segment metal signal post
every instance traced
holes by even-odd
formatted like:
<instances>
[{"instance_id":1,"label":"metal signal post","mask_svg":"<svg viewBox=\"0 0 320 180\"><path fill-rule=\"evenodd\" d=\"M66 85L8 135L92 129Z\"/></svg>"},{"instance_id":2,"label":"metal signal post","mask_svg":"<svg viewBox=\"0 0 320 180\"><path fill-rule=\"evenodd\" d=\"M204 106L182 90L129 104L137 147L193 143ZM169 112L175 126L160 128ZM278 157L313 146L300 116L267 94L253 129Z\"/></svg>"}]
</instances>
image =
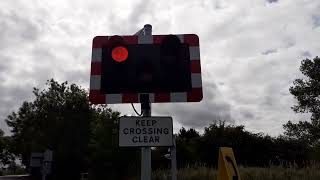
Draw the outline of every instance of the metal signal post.
<instances>
[{"instance_id":1,"label":"metal signal post","mask_svg":"<svg viewBox=\"0 0 320 180\"><path fill-rule=\"evenodd\" d=\"M141 180L151 180L151 170L152 172L151 165L151 148L149 147L142 147L141 150ZM140 94L141 106L141 113L143 117L150 117L151 115L151 104L149 100L149 94ZM142 36L151 36L152 34L152 26L148 24L146 24L142 29L135 34L135 35Z\"/></svg>"}]
</instances>

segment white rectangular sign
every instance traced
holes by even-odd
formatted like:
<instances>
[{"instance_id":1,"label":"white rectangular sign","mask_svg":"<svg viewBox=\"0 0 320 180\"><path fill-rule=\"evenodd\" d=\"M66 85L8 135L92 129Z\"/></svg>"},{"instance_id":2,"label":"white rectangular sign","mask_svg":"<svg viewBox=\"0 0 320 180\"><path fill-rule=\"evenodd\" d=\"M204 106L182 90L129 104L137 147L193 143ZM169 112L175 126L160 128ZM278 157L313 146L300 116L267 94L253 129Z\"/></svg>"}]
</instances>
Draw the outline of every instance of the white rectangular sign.
<instances>
[{"instance_id":1,"label":"white rectangular sign","mask_svg":"<svg viewBox=\"0 0 320 180\"><path fill-rule=\"evenodd\" d=\"M172 117L121 117L119 125L119 146L122 147L146 146L172 146L172 140L173 130Z\"/></svg>"}]
</instances>

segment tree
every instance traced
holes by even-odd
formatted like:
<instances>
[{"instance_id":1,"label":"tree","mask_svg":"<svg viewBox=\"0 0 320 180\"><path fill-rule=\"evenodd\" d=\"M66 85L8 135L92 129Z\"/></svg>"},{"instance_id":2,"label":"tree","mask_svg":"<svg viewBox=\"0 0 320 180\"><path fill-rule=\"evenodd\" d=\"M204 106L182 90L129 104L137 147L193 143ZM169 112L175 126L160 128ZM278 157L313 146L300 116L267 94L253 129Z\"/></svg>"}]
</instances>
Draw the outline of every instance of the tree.
<instances>
[{"instance_id":1,"label":"tree","mask_svg":"<svg viewBox=\"0 0 320 180\"><path fill-rule=\"evenodd\" d=\"M10 163L10 162L14 161L14 156L11 152L11 137L5 136L4 137L4 133L0 128L0 167L5 165L9 165Z\"/></svg>"},{"instance_id":2,"label":"tree","mask_svg":"<svg viewBox=\"0 0 320 180\"><path fill-rule=\"evenodd\" d=\"M14 112L6 118L6 122L11 129L14 150L15 154L22 158L22 163L28 167L29 165L30 154L33 152L43 152L47 149L53 150L54 164L52 169L55 179L78 179L81 171L87 171L87 162L86 155L88 151L88 144L91 132L90 131L91 114L93 110L90 106L88 101L87 92L74 84L69 85L65 82L61 84L52 79L46 82L46 88L41 91L35 87L32 93L36 96L33 102L24 102L17 112Z\"/></svg>"},{"instance_id":3,"label":"tree","mask_svg":"<svg viewBox=\"0 0 320 180\"><path fill-rule=\"evenodd\" d=\"M301 78L294 80L293 85L289 90L292 95L293 95L297 101L297 105L295 105L291 108L297 113L311 113L311 121L301 121L297 123L293 123L290 121L284 125L285 135L297 139L303 140L307 142L312 146L319 145L320 141L320 58L316 56L313 60L307 59L302 60L300 70L306 77L305 79L301 79Z\"/></svg>"},{"instance_id":4,"label":"tree","mask_svg":"<svg viewBox=\"0 0 320 180\"><path fill-rule=\"evenodd\" d=\"M60 83L52 79L46 82L46 87L42 90L34 88L33 92L35 99L31 102L24 102L19 109L8 116L6 120L9 127L11 127L13 152L22 159L22 163L28 167L30 162L30 156L32 152L43 152L47 149L53 150L53 165L50 179L80 179L80 173L89 172L89 179L116 179L127 178L128 170L134 173L139 172L137 163L137 149L140 153L139 149L118 148L118 122L120 114L103 105L96 106L89 103L87 91L74 84Z\"/></svg>"},{"instance_id":5,"label":"tree","mask_svg":"<svg viewBox=\"0 0 320 180\"><path fill-rule=\"evenodd\" d=\"M93 114L93 119L91 127L92 128L92 132L89 144L89 163L90 167L89 172L89 179L97 180L104 179L129 179L130 176L136 176L139 171L139 164L140 160L139 158L140 148L119 148L118 135L119 129L119 120L120 112L113 112L110 108L102 107L97 107Z\"/></svg>"},{"instance_id":6,"label":"tree","mask_svg":"<svg viewBox=\"0 0 320 180\"><path fill-rule=\"evenodd\" d=\"M199 156L197 152L198 152L200 136L199 132L192 128L187 130L186 129L182 127L179 131L179 132L176 139L177 151L177 159L179 167L182 167L188 165L192 165L200 162Z\"/></svg>"}]
</instances>

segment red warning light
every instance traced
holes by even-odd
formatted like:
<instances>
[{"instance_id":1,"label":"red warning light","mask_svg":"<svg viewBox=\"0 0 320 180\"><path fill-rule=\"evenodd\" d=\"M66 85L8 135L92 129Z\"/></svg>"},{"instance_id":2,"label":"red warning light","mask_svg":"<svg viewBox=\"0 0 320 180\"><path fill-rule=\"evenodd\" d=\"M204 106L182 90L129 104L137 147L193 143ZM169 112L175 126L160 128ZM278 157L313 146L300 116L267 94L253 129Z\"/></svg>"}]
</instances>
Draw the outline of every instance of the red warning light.
<instances>
[{"instance_id":1,"label":"red warning light","mask_svg":"<svg viewBox=\"0 0 320 180\"><path fill-rule=\"evenodd\" d=\"M115 61L119 62L123 62L123 61L127 60L128 56L128 52L127 48L122 46L119 46L112 49L112 57Z\"/></svg>"}]
</instances>

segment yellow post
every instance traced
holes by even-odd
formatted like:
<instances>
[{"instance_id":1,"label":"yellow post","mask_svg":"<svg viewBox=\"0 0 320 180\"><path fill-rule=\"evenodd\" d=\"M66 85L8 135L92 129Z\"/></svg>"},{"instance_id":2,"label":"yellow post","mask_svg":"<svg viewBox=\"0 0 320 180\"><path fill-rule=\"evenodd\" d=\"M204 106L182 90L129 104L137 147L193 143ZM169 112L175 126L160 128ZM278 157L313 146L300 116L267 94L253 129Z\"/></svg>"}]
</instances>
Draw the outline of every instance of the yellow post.
<instances>
[{"instance_id":1,"label":"yellow post","mask_svg":"<svg viewBox=\"0 0 320 180\"><path fill-rule=\"evenodd\" d=\"M219 151L218 166L218 170L217 179L220 180L240 180L240 176L236 161L234 156L232 148L226 147L220 147Z\"/></svg>"}]
</instances>

